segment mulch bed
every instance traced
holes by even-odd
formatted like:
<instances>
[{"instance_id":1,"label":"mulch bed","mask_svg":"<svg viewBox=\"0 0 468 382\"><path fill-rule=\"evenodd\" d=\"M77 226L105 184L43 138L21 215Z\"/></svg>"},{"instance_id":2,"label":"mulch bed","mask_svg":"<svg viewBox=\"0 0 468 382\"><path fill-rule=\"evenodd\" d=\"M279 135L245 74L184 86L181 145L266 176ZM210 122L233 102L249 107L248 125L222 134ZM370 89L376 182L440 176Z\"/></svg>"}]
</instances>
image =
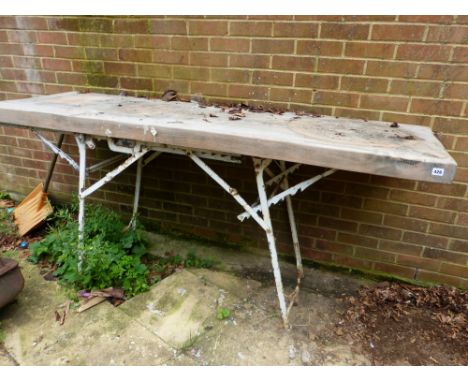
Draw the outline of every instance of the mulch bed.
<instances>
[{"instance_id":1,"label":"mulch bed","mask_svg":"<svg viewBox=\"0 0 468 382\"><path fill-rule=\"evenodd\" d=\"M397 283L384 282L372 287L362 287L357 295L347 299L348 308L339 328L353 340L360 342L376 365L408 364L415 365L468 365L468 292L445 286L427 288Z\"/></svg>"}]
</instances>

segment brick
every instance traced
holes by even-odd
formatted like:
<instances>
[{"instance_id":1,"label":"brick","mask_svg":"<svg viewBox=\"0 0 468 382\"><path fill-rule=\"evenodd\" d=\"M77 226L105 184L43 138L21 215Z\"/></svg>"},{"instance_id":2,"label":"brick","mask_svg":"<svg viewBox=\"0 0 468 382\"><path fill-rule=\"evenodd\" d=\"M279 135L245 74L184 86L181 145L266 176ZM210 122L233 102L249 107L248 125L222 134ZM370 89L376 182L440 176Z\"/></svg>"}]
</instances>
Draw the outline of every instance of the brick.
<instances>
[{"instance_id":1,"label":"brick","mask_svg":"<svg viewBox=\"0 0 468 382\"><path fill-rule=\"evenodd\" d=\"M436 282L440 284L444 284L453 285L457 287L461 287L463 284L463 279L453 276L446 275L439 273L429 271L421 270L417 275L416 279L424 281Z\"/></svg>"},{"instance_id":2,"label":"brick","mask_svg":"<svg viewBox=\"0 0 468 382\"><path fill-rule=\"evenodd\" d=\"M44 69L58 71L70 71L71 69L71 63L69 60L61 59L43 59L42 61L43 67Z\"/></svg>"},{"instance_id":3,"label":"brick","mask_svg":"<svg viewBox=\"0 0 468 382\"><path fill-rule=\"evenodd\" d=\"M289 40L267 39L253 39L252 42L252 53L293 53L294 49L294 40Z\"/></svg>"},{"instance_id":4,"label":"brick","mask_svg":"<svg viewBox=\"0 0 468 382\"><path fill-rule=\"evenodd\" d=\"M356 269L367 269L367 270L372 268L372 262L368 260L345 256L336 256L334 260L335 263L339 265Z\"/></svg>"},{"instance_id":5,"label":"brick","mask_svg":"<svg viewBox=\"0 0 468 382\"><path fill-rule=\"evenodd\" d=\"M403 16L399 16L399 21L403 22L418 23L432 23L449 24L453 22L453 20L454 16L446 15L401 15Z\"/></svg>"},{"instance_id":6,"label":"brick","mask_svg":"<svg viewBox=\"0 0 468 382\"><path fill-rule=\"evenodd\" d=\"M171 44L172 49L177 50L208 50L208 38L202 38L184 37L180 37L173 37L171 40Z\"/></svg>"},{"instance_id":7,"label":"brick","mask_svg":"<svg viewBox=\"0 0 468 382\"><path fill-rule=\"evenodd\" d=\"M383 220L382 214L373 212L365 211L357 209L343 208L341 212L341 217L348 220L352 220L360 222L364 222L374 224L378 224L382 223L382 218ZM329 206L326 207L329 208Z\"/></svg>"},{"instance_id":8,"label":"brick","mask_svg":"<svg viewBox=\"0 0 468 382\"><path fill-rule=\"evenodd\" d=\"M79 59L83 59L85 56L84 48L77 47L63 46L54 46L55 55L53 55L57 58L66 58Z\"/></svg>"},{"instance_id":9,"label":"brick","mask_svg":"<svg viewBox=\"0 0 468 382\"><path fill-rule=\"evenodd\" d=\"M380 112L374 111L363 110L355 109L345 109L335 108L335 116L340 117L356 119L377 120L380 118Z\"/></svg>"},{"instance_id":10,"label":"brick","mask_svg":"<svg viewBox=\"0 0 468 382\"><path fill-rule=\"evenodd\" d=\"M253 72L252 77L252 84L272 85L293 86L293 81L294 75L291 73L277 72L269 71L261 71L257 71Z\"/></svg>"},{"instance_id":11,"label":"brick","mask_svg":"<svg viewBox=\"0 0 468 382\"><path fill-rule=\"evenodd\" d=\"M425 96L435 98L439 96L440 91L444 86L444 84L440 82L413 81L411 80L402 80L394 79L391 83L390 93L395 94L411 96Z\"/></svg>"},{"instance_id":12,"label":"brick","mask_svg":"<svg viewBox=\"0 0 468 382\"><path fill-rule=\"evenodd\" d=\"M371 40L395 41L422 41L424 33L425 26L421 25L374 25L372 31Z\"/></svg>"},{"instance_id":13,"label":"brick","mask_svg":"<svg viewBox=\"0 0 468 382\"><path fill-rule=\"evenodd\" d=\"M227 85L225 84L212 83L202 82L192 82L191 87L192 94L193 93L199 93L204 96L227 96Z\"/></svg>"},{"instance_id":14,"label":"brick","mask_svg":"<svg viewBox=\"0 0 468 382\"><path fill-rule=\"evenodd\" d=\"M75 31L79 31L79 19L75 18L65 17L52 17L47 19L47 23L50 30L60 30Z\"/></svg>"},{"instance_id":15,"label":"brick","mask_svg":"<svg viewBox=\"0 0 468 382\"><path fill-rule=\"evenodd\" d=\"M140 34L149 33L149 26L148 20L144 19L138 19L134 20L130 19L120 19L122 20L116 19L118 20L114 20L114 32L121 33Z\"/></svg>"},{"instance_id":16,"label":"brick","mask_svg":"<svg viewBox=\"0 0 468 382\"><path fill-rule=\"evenodd\" d=\"M72 63L73 69L73 71L79 72L92 73L103 73L104 71L104 66L102 62L90 61L78 61L74 60Z\"/></svg>"},{"instance_id":17,"label":"brick","mask_svg":"<svg viewBox=\"0 0 468 382\"><path fill-rule=\"evenodd\" d=\"M170 49L171 39L169 36L149 35L138 35L134 37L135 43L135 47L138 48L163 49Z\"/></svg>"},{"instance_id":18,"label":"brick","mask_svg":"<svg viewBox=\"0 0 468 382\"><path fill-rule=\"evenodd\" d=\"M62 32L48 32L44 31L42 32L38 32L37 35L37 41L40 43L49 44L62 45L66 45L67 43L67 38L66 33Z\"/></svg>"},{"instance_id":19,"label":"brick","mask_svg":"<svg viewBox=\"0 0 468 382\"><path fill-rule=\"evenodd\" d=\"M359 99L359 95L355 94L339 92L318 91L314 93L313 102L315 104L327 105L340 106L353 107L357 107Z\"/></svg>"},{"instance_id":20,"label":"brick","mask_svg":"<svg viewBox=\"0 0 468 382\"><path fill-rule=\"evenodd\" d=\"M132 35L121 35L111 34L113 35L106 34L102 34L104 35L100 35L100 46L103 47L112 47L116 48L125 47L133 47L134 45L134 36Z\"/></svg>"},{"instance_id":21,"label":"brick","mask_svg":"<svg viewBox=\"0 0 468 382\"><path fill-rule=\"evenodd\" d=\"M69 45L75 45L83 47L98 47L100 44L100 39L101 35L96 33L67 33L67 37L68 39Z\"/></svg>"},{"instance_id":22,"label":"brick","mask_svg":"<svg viewBox=\"0 0 468 382\"><path fill-rule=\"evenodd\" d=\"M431 235L415 232L403 232L403 241L409 243L418 244L430 247L439 248L443 248L441 249L447 248L448 243L448 239L444 237Z\"/></svg>"},{"instance_id":23,"label":"brick","mask_svg":"<svg viewBox=\"0 0 468 382\"><path fill-rule=\"evenodd\" d=\"M94 17L83 17L79 19L79 30L83 32L89 32L110 33L113 31L113 20L105 18L98 18Z\"/></svg>"},{"instance_id":24,"label":"brick","mask_svg":"<svg viewBox=\"0 0 468 382\"><path fill-rule=\"evenodd\" d=\"M411 112L433 115L438 115L459 116L461 112L463 103L454 101L442 100L441 99L437 100L419 99L416 98L412 100L411 108Z\"/></svg>"},{"instance_id":25,"label":"brick","mask_svg":"<svg viewBox=\"0 0 468 382\"><path fill-rule=\"evenodd\" d=\"M400 241L379 240L379 249L380 249L398 254L399 259L402 255L419 256L422 252L423 246L404 243ZM413 265L411 264L407 264L401 263L404 265Z\"/></svg>"},{"instance_id":26,"label":"brick","mask_svg":"<svg viewBox=\"0 0 468 382\"><path fill-rule=\"evenodd\" d=\"M309 72L313 70L315 63L315 58L310 57L292 56L273 56L272 68L277 69L287 70L302 71L307 71Z\"/></svg>"},{"instance_id":27,"label":"brick","mask_svg":"<svg viewBox=\"0 0 468 382\"><path fill-rule=\"evenodd\" d=\"M305 55L324 56L340 56L342 52L343 47L343 43L338 41L330 40L297 40L297 54Z\"/></svg>"},{"instance_id":28,"label":"brick","mask_svg":"<svg viewBox=\"0 0 468 382\"><path fill-rule=\"evenodd\" d=\"M373 92L382 93L386 92L388 84L388 80L384 79L380 79L365 77L355 77L347 76L342 78L340 89L350 91L367 92Z\"/></svg>"},{"instance_id":29,"label":"brick","mask_svg":"<svg viewBox=\"0 0 468 382\"><path fill-rule=\"evenodd\" d=\"M186 21L178 20L152 20L150 23L150 29L151 33L160 34L178 35L183 34L187 34L187 28Z\"/></svg>"},{"instance_id":30,"label":"brick","mask_svg":"<svg viewBox=\"0 0 468 382\"><path fill-rule=\"evenodd\" d=\"M468 81L468 71L463 67L459 65L453 66L449 66L441 64L421 64L420 69L418 73L417 78L422 79L437 80L446 81Z\"/></svg>"},{"instance_id":31,"label":"brick","mask_svg":"<svg viewBox=\"0 0 468 382\"><path fill-rule=\"evenodd\" d=\"M389 274L393 274L410 279L412 279L416 273L416 270L412 267L407 267L399 265L384 263L375 263L374 265L374 269L379 272L381 272Z\"/></svg>"},{"instance_id":32,"label":"brick","mask_svg":"<svg viewBox=\"0 0 468 382\"><path fill-rule=\"evenodd\" d=\"M464 99L466 98L466 94L468 94L468 84L466 83L455 83L457 84L451 83L453 84L448 84L444 89L443 96L444 98L459 99Z\"/></svg>"},{"instance_id":33,"label":"brick","mask_svg":"<svg viewBox=\"0 0 468 382\"><path fill-rule=\"evenodd\" d=\"M318 23L295 23L290 21L288 22L274 22L273 36L278 37L295 37L312 38L316 38L318 34Z\"/></svg>"},{"instance_id":34,"label":"brick","mask_svg":"<svg viewBox=\"0 0 468 382\"><path fill-rule=\"evenodd\" d=\"M200 67L199 68L193 67L174 67L173 70L173 75L175 79L179 79L202 80L208 80L209 78L209 69Z\"/></svg>"},{"instance_id":35,"label":"brick","mask_svg":"<svg viewBox=\"0 0 468 382\"><path fill-rule=\"evenodd\" d=\"M394 189L390 191L389 199L406 203L413 204L428 206L435 206L437 198L435 195L432 195L415 192Z\"/></svg>"},{"instance_id":36,"label":"brick","mask_svg":"<svg viewBox=\"0 0 468 382\"><path fill-rule=\"evenodd\" d=\"M88 74L87 76L89 85L97 87L102 87L113 88L117 87L118 83L118 78L113 76L109 76L100 74Z\"/></svg>"},{"instance_id":37,"label":"brick","mask_svg":"<svg viewBox=\"0 0 468 382\"><path fill-rule=\"evenodd\" d=\"M326 75L297 73L296 75L295 82L294 86L299 87L304 87L322 89L338 89L339 77L335 75Z\"/></svg>"},{"instance_id":38,"label":"brick","mask_svg":"<svg viewBox=\"0 0 468 382\"><path fill-rule=\"evenodd\" d=\"M14 16L14 17L18 23L18 24L22 29L35 30L47 30L48 28L47 22L45 18L41 16L37 17L29 16ZM0 21L0 25L4 25L1 23Z\"/></svg>"},{"instance_id":39,"label":"brick","mask_svg":"<svg viewBox=\"0 0 468 382\"><path fill-rule=\"evenodd\" d=\"M320 38L355 40L364 40L368 38L369 32L369 25L363 24L354 24L332 23L322 24L320 34Z\"/></svg>"},{"instance_id":40,"label":"brick","mask_svg":"<svg viewBox=\"0 0 468 382\"><path fill-rule=\"evenodd\" d=\"M459 44L468 44L468 28L464 27L432 26L429 29L426 39L427 42L456 43Z\"/></svg>"},{"instance_id":41,"label":"brick","mask_svg":"<svg viewBox=\"0 0 468 382\"><path fill-rule=\"evenodd\" d=\"M0 67L3 68L9 67L13 67L13 62L12 57L6 56L0 56Z\"/></svg>"},{"instance_id":42,"label":"brick","mask_svg":"<svg viewBox=\"0 0 468 382\"><path fill-rule=\"evenodd\" d=\"M369 95L361 95L361 107L372 109L384 110L401 111L406 111L407 106L408 102L408 98L404 97L391 96Z\"/></svg>"},{"instance_id":43,"label":"brick","mask_svg":"<svg viewBox=\"0 0 468 382\"><path fill-rule=\"evenodd\" d=\"M462 151L468 151L468 137L457 137L455 148L455 150Z\"/></svg>"},{"instance_id":44,"label":"brick","mask_svg":"<svg viewBox=\"0 0 468 382\"><path fill-rule=\"evenodd\" d=\"M152 62L157 63L165 64L169 64L188 65L189 61L189 53L182 51L153 51Z\"/></svg>"},{"instance_id":45,"label":"brick","mask_svg":"<svg viewBox=\"0 0 468 382\"><path fill-rule=\"evenodd\" d=\"M319 216L319 225L322 227L327 227L335 229L339 231L347 231L356 232L357 230L357 223L353 222L326 217Z\"/></svg>"},{"instance_id":46,"label":"brick","mask_svg":"<svg viewBox=\"0 0 468 382\"><path fill-rule=\"evenodd\" d=\"M449 134L468 134L468 123L466 123L466 119L447 118L441 117L436 117L434 124L434 130Z\"/></svg>"},{"instance_id":47,"label":"brick","mask_svg":"<svg viewBox=\"0 0 468 382\"><path fill-rule=\"evenodd\" d=\"M210 41L210 49L213 51L237 52L248 52L250 48L250 39L234 38L211 38Z\"/></svg>"},{"instance_id":48,"label":"brick","mask_svg":"<svg viewBox=\"0 0 468 382\"><path fill-rule=\"evenodd\" d=\"M442 45L418 44L403 44L398 47L397 52L396 58L400 60L421 61L444 61L448 60L452 48L448 46Z\"/></svg>"},{"instance_id":49,"label":"brick","mask_svg":"<svg viewBox=\"0 0 468 382\"><path fill-rule=\"evenodd\" d=\"M380 43L360 42L347 42L346 44L345 55L351 57L376 58L385 58L389 59L393 58L393 56L396 46L395 44Z\"/></svg>"},{"instance_id":50,"label":"brick","mask_svg":"<svg viewBox=\"0 0 468 382\"><path fill-rule=\"evenodd\" d=\"M344 194L331 193L327 192L322 192L321 200L323 203L332 204L343 205L349 207L356 208L360 208L362 204L362 198L355 196Z\"/></svg>"},{"instance_id":51,"label":"brick","mask_svg":"<svg viewBox=\"0 0 468 382\"><path fill-rule=\"evenodd\" d=\"M247 83L249 82L250 78L250 73L244 70L226 69L211 69L211 81L222 82Z\"/></svg>"},{"instance_id":52,"label":"brick","mask_svg":"<svg viewBox=\"0 0 468 382\"><path fill-rule=\"evenodd\" d=\"M441 273L447 274L455 276L464 278L468 278L468 266L464 265L458 265L446 263L442 263L440 270Z\"/></svg>"},{"instance_id":53,"label":"brick","mask_svg":"<svg viewBox=\"0 0 468 382\"><path fill-rule=\"evenodd\" d=\"M245 36L249 37L256 36L272 36L273 24L270 22L263 22L241 21L232 21L230 24L230 36Z\"/></svg>"},{"instance_id":54,"label":"brick","mask_svg":"<svg viewBox=\"0 0 468 382\"><path fill-rule=\"evenodd\" d=\"M18 55L23 55L24 53L23 49L23 45L14 43L0 43L0 52L5 55L5 54Z\"/></svg>"},{"instance_id":55,"label":"brick","mask_svg":"<svg viewBox=\"0 0 468 382\"><path fill-rule=\"evenodd\" d=\"M79 73L57 73L57 80L60 84L77 85L86 85L87 83L87 79L86 75Z\"/></svg>"},{"instance_id":56,"label":"brick","mask_svg":"<svg viewBox=\"0 0 468 382\"><path fill-rule=\"evenodd\" d=\"M429 230L429 232L435 234L455 238L466 239L468 236L468 227L465 227L445 224L435 223L431 223Z\"/></svg>"},{"instance_id":57,"label":"brick","mask_svg":"<svg viewBox=\"0 0 468 382\"><path fill-rule=\"evenodd\" d=\"M422 256L418 256L399 254L396 261L397 263L402 265L416 268L421 269L436 271L440 269L441 262L439 260L435 260L421 257Z\"/></svg>"},{"instance_id":58,"label":"brick","mask_svg":"<svg viewBox=\"0 0 468 382\"><path fill-rule=\"evenodd\" d=\"M105 62L104 65L104 69L106 74L115 75L128 75L132 76L136 75L136 67L134 63L111 62L110 62Z\"/></svg>"},{"instance_id":59,"label":"brick","mask_svg":"<svg viewBox=\"0 0 468 382\"><path fill-rule=\"evenodd\" d=\"M265 55L229 55L229 67L243 67L256 69L263 68L269 68L270 57Z\"/></svg>"},{"instance_id":60,"label":"brick","mask_svg":"<svg viewBox=\"0 0 468 382\"><path fill-rule=\"evenodd\" d=\"M394 240L399 240L401 237L401 231L396 229L380 226L365 224L361 224L359 229L359 233L364 235L369 236L387 239Z\"/></svg>"},{"instance_id":61,"label":"brick","mask_svg":"<svg viewBox=\"0 0 468 382\"><path fill-rule=\"evenodd\" d=\"M467 186L462 184L455 183L449 184L440 184L425 182L420 182L417 189L420 191L437 194L453 196L464 196Z\"/></svg>"},{"instance_id":62,"label":"brick","mask_svg":"<svg viewBox=\"0 0 468 382\"><path fill-rule=\"evenodd\" d=\"M450 250L456 251L468 254L468 240L451 240L449 247Z\"/></svg>"},{"instance_id":63,"label":"brick","mask_svg":"<svg viewBox=\"0 0 468 382\"><path fill-rule=\"evenodd\" d=\"M276 101L292 102L301 103L311 103L312 92L310 90L302 89L290 89L276 88L272 88L270 94L270 99Z\"/></svg>"},{"instance_id":64,"label":"brick","mask_svg":"<svg viewBox=\"0 0 468 382\"><path fill-rule=\"evenodd\" d=\"M119 60L123 61L127 61L148 62L146 63L151 62L152 58L152 51L150 50L134 49L128 49L122 48L124 49L119 49L118 54L118 56Z\"/></svg>"},{"instance_id":65,"label":"brick","mask_svg":"<svg viewBox=\"0 0 468 382\"><path fill-rule=\"evenodd\" d=\"M188 29L190 35L207 35L211 36L216 35L227 35L228 31L228 23L225 21L214 21L199 20L195 21L189 21Z\"/></svg>"},{"instance_id":66,"label":"brick","mask_svg":"<svg viewBox=\"0 0 468 382\"><path fill-rule=\"evenodd\" d=\"M227 54L206 53L198 52L190 52L190 65L196 66L217 67L227 67L228 62L228 58Z\"/></svg>"},{"instance_id":67,"label":"brick","mask_svg":"<svg viewBox=\"0 0 468 382\"><path fill-rule=\"evenodd\" d=\"M455 219L455 213L451 211L447 211L434 208L423 207L415 206L410 206L409 216L415 217L432 221L437 221L447 223L454 223Z\"/></svg>"},{"instance_id":68,"label":"brick","mask_svg":"<svg viewBox=\"0 0 468 382\"><path fill-rule=\"evenodd\" d=\"M429 223L419 219L421 217L417 216L418 219L414 219L403 217L402 216L386 215L383 221L384 225L396 228L400 228L402 229L420 232L426 232L428 225L429 227Z\"/></svg>"},{"instance_id":69,"label":"brick","mask_svg":"<svg viewBox=\"0 0 468 382\"><path fill-rule=\"evenodd\" d=\"M381 21L387 21L385 22L395 21L396 17L397 16L389 15L345 15L343 16L342 17L343 21L363 22L368 21L374 22Z\"/></svg>"},{"instance_id":70,"label":"brick","mask_svg":"<svg viewBox=\"0 0 468 382\"><path fill-rule=\"evenodd\" d=\"M456 47L454 50L454 52L451 61L456 62L464 63L468 63L468 48L466 47Z\"/></svg>"},{"instance_id":71,"label":"brick","mask_svg":"<svg viewBox=\"0 0 468 382\"><path fill-rule=\"evenodd\" d=\"M109 48L85 48L86 55L87 59L92 60L100 60L113 61L118 59L118 51L117 49Z\"/></svg>"},{"instance_id":72,"label":"brick","mask_svg":"<svg viewBox=\"0 0 468 382\"><path fill-rule=\"evenodd\" d=\"M172 74L172 70L169 66L153 64L138 64L137 68L138 76L140 77L163 78L171 78ZM133 75L133 71L129 74ZM128 64L132 66L134 64ZM128 69L131 70L130 66Z\"/></svg>"},{"instance_id":73,"label":"brick","mask_svg":"<svg viewBox=\"0 0 468 382\"><path fill-rule=\"evenodd\" d=\"M465 264L468 257L467 255L459 252L456 252L440 249L426 247L423 252L423 257L440 260L440 261L456 263L461 264Z\"/></svg>"},{"instance_id":74,"label":"brick","mask_svg":"<svg viewBox=\"0 0 468 382\"><path fill-rule=\"evenodd\" d=\"M11 30L7 32L3 31L4 34L3 41L7 42L8 41L14 43L36 43L37 41L36 36L36 32L31 31L17 30Z\"/></svg>"},{"instance_id":75,"label":"brick","mask_svg":"<svg viewBox=\"0 0 468 382\"><path fill-rule=\"evenodd\" d=\"M360 258L376 261L391 262L391 263L395 262L396 256L395 254L377 250L376 249L372 249L361 247L356 247L355 253L355 257Z\"/></svg>"},{"instance_id":76,"label":"brick","mask_svg":"<svg viewBox=\"0 0 468 382\"><path fill-rule=\"evenodd\" d=\"M468 168L468 153L466 152L453 152L451 155L455 160L460 168L464 167L467 168Z\"/></svg>"},{"instance_id":77,"label":"brick","mask_svg":"<svg viewBox=\"0 0 468 382\"><path fill-rule=\"evenodd\" d=\"M322 251L336 253L340 253L340 255L352 255L353 253L353 247L349 245L334 242L318 239L316 241L315 239L315 244L314 248L319 250Z\"/></svg>"},{"instance_id":78,"label":"brick","mask_svg":"<svg viewBox=\"0 0 468 382\"><path fill-rule=\"evenodd\" d=\"M326 72L348 74L362 74L364 69L364 61L360 60L341 59L337 59L319 58L318 69L319 72Z\"/></svg>"},{"instance_id":79,"label":"brick","mask_svg":"<svg viewBox=\"0 0 468 382\"><path fill-rule=\"evenodd\" d=\"M158 79L154 80L154 90L160 92L161 96L165 90L170 89L176 90L178 92L187 94L189 90L189 82L185 80L181 80L175 79L173 80Z\"/></svg>"},{"instance_id":80,"label":"brick","mask_svg":"<svg viewBox=\"0 0 468 382\"><path fill-rule=\"evenodd\" d=\"M359 236L354 234L350 234L339 232L338 235L338 241L350 244L358 245L362 247L364 247L377 248L378 244L378 239L363 236Z\"/></svg>"},{"instance_id":81,"label":"brick","mask_svg":"<svg viewBox=\"0 0 468 382\"><path fill-rule=\"evenodd\" d=\"M412 63L395 62L387 61L369 61L367 65L366 71L366 75L377 76L381 77L404 78L414 78L416 74L417 65Z\"/></svg>"},{"instance_id":82,"label":"brick","mask_svg":"<svg viewBox=\"0 0 468 382\"><path fill-rule=\"evenodd\" d=\"M384 201L382 200L366 199L364 203L364 208L367 209L388 213L399 215L405 215L409 206L403 204Z\"/></svg>"}]
</instances>

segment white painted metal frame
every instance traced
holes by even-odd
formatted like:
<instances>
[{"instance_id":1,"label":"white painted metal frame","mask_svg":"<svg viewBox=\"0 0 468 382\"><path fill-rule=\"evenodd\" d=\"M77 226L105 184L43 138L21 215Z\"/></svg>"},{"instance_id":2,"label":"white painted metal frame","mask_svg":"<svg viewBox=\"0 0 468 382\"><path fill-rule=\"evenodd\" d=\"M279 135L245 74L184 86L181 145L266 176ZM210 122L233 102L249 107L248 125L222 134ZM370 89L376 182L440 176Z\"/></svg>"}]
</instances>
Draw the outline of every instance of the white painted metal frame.
<instances>
[{"instance_id":1,"label":"white painted metal frame","mask_svg":"<svg viewBox=\"0 0 468 382\"><path fill-rule=\"evenodd\" d=\"M303 191L319 180L332 174L337 170L332 169L290 187L288 176L299 168L300 164L295 164L287 167L283 160L278 163L280 173L276 175L269 167L273 160L269 159L253 158L258 196L258 202L251 205L233 188L226 182L210 167L201 158L206 158L224 162L241 163L239 157L221 153L216 153L187 150L179 147L161 146L145 146L137 142L121 141L108 138L109 149L120 154L89 167L86 166L86 154L87 148L94 149L95 145L92 137L81 134L74 134L79 150L79 164L36 131L36 134L47 147L61 156L74 168L79 170L78 194L79 200L78 227L79 233L79 259L78 266L80 270L84 259L85 199L117 176L134 163L137 162L135 186L132 217L126 229L135 229L136 225L141 189L142 172L144 167L163 153L186 155L216 182L222 188L232 196L245 212L238 215L240 222L252 217L265 232L268 244L282 319L285 327L289 327L288 317L291 309L298 296L303 270L299 241L291 198L295 193ZM286 302L273 229L270 213L270 206L278 203L286 199L286 204L291 231L297 269L297 281L295 289L289 296L289 307ZM86 175L93 171L97 171L126 157L126 159L118 166L86 189ZM277 185L271 194L269 198L267 195L267 186ZM270 180L264 181L264 173L270 176ZM144 158L145 154L151 151L151 154ZM278 188L283 190L276 195Z\"/></svg>"}]
</instances>

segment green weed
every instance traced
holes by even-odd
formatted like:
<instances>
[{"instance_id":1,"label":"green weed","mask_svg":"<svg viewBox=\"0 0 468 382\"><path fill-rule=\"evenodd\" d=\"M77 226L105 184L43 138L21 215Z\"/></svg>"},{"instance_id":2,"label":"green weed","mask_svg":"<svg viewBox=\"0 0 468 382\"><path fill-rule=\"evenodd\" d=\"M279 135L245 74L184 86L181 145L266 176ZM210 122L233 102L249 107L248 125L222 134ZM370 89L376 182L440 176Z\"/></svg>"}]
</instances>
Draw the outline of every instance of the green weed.
<instances>
[{"instance_id":1,"label":"green weed","mask_svg":"<svg viewBox=\"0 0 468 382\"><path fill-rule=\"evenodd\" d=\"M78 237L78 225L75 218L77 208L76 203L58 210L54 216L53 223L48 233L42 241L30 244L31 256L27 259L35 264L43 258L56 265L55 275L63 285L77 289L100 289L112 286L123 288L127 297L146 291L149 287L147 281L148 269L141 261L142 256L145 255L147 243L139 227L135 230L125 230L125 225L118 214L100 205L88 205L86 211L85 238L82 248L84 255L81 271L78 271L79 248Z\"/></svg>"}]
</instances>

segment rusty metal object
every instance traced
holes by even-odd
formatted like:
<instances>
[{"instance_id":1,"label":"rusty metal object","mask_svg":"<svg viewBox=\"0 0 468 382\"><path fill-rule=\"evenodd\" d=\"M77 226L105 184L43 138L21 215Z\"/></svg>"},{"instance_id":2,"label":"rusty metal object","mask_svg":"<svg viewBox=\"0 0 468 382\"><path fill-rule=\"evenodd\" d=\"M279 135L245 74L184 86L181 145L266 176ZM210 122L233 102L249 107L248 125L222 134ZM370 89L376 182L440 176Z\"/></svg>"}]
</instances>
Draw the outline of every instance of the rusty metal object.
<instances>
[{"instance_id":1,"label":"rusty metal object","mask_svg":"<svg viewBox=\"0 0 468 382\"><path fill-rule=\"evenodd\" d=\"M0 258L0 308L2 308L15 300L17 296L22 290L24 286L24 280L17 262L11 259Z\"/></svg>"}]
</instances>

